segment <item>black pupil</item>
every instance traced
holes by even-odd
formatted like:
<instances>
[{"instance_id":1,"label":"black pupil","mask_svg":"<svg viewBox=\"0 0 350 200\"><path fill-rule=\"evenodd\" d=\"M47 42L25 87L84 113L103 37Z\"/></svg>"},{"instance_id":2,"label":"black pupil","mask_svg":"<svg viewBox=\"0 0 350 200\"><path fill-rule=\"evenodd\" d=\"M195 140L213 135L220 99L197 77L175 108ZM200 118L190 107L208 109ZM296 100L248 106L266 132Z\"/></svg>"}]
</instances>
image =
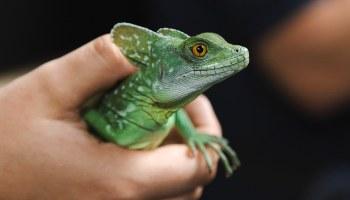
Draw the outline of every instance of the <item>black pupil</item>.
<instances>
[{"instance_id":1,"label":"black pupil","mask_svg":"<svg viewBox=\"0 0 350 200\"><path fill-rule=\"evenodd\" d=\"M196 47L197 52L201 54L202 53L204 52L204 49L202 45L200 45Z\"/></svg>"}]
</instances>

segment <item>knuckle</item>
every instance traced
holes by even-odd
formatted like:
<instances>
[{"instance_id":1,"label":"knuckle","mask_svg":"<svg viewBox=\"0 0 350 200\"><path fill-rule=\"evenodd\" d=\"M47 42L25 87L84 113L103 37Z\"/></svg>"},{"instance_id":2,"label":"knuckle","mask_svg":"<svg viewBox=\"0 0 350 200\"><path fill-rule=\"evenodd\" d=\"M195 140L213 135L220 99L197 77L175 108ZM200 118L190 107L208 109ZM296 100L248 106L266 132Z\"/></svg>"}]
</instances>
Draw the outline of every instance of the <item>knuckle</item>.
<instances>
[{"instance_id":1,"label":"knuckle","mask_svg":"<svg viewBox=\"0 0 350 200\"><path fill-rule=\"evenodd\" d=\"M218 120L213 107L208 97L204 95L200 95L198 98L198 100L201 104L203 107L207 108L207 110L211 112L212 119L211 130L209 130L217 135L222 135L222 128L220 123L219 120Z\"/></svg>"},{"instance_id":2,"label":"knuckle","mask_svg":"<svg viewBox=\"0 0 350 200\"><path fill-rule=\"evenodd\" d=\"M206 184L211 183L209 182L213 181L216 176L217 173L216 166L215 169L211 169L213 170L209 173L208 174L206 181Z\"/></svg>"},{"instance_id":3,"label":"knuckle","mask_svg":"<svg viewBox=\"0 0 350 200\"><path fill-rule=\"evenodd\" d=\"M210 172L209 173L207 166L203 166L205 165L203 161L203 165L201 167L201 171L200 169L196 176L197 178L196 182L194 183L197 185L206 185L210 183L215 178L216 174L216 166L214 169L214 166Z\"/></svg>"},{"instance_id":4,"label":"knuckle","mask_svg":"<svg viewBox=\"0 0 350 200\"><path fill-rule=\"evenodd\" d=\"M211 102L207 96L202 94L203 95L198 96L198 100L200 101L203 106L207 107L212 108L212 106Z\"/></svg>"},{"instance_id":5,"label":"knuckle","mask_svg":"<svg viewBox=\"0 0 350 200\"><path fill-rule=\"evenodd\" d=\"M203 193L203 187L199 187L195 189L192 194L192 199L196 200L201 198L201 197Z\"/></svg>"},{"instance_id":6,"label":"knuckle","mask_svg":"<svg viewBox=\"0 0 350 200\"><path fill-rule=\"evenodd\" d=\"M204 177L203 183L206 184L208 184L213 181L216 176L217 172L217 162L215 158L213 161L213 166L210 172L208 172L208 169L206 175Z\"/></svg>"},{"instance_id":7,"label":"knuckle","mask_svg":"<svg viewBox=\"0 0 350 200\"><path fill-rule=\"evenodd\" d=\"M198 99L201 99L199 100L207 104L211 104L209 99L206 95L202 94L199 96L198 95Z\"/></svg>"},{"instance_id":8,"label":"knuckle","mask_svg":"<svg viewBox=\"0 0 350 200\"><path fill-rule=\"evenodd\" d=\"M103 56L114 53L113 52L113 49L112 51L113 46L112 42L108 35L104 35L99 37L92 42L94 50L100 55Z\"/></svg>"},{"instance_id":9,"label":"knuckle","mask_svg":"<svg viewBox=\"0 0 350 200\"><path fill-rule=\"evenodd\" d=\"M109 35L104 35L92 41L92 51L95 56L97 56L97 60L98 58L102 64L107 72L108 73L118 73L118 68L115 66L122 65L126 65L127 63L126 59L123 56L120 51L113 43Z\"/></svg>"},{"instance_id":10,"label":"knuckle","mask_svg":"<svg viewBox=\"0 0 350 200\"><path fill-rule=\"evenodd\" d=\"M115 62L116 64L119 57L117 53L116 55L113 45L111 41L107 35L105 35L98 38L92 42L92 48L93 54L97 54L96 55L105 66L114 66ZM112 70L115 69L111 67L106 69Z\"/></svg>"},{"instance_id":11,"label":"knuckle","mask_svg":"<svg viewBox=\"0 0 350 200\"><path fill-rule=\"evenodd\" d=\"M212 148L208 148L208 151L212 159L213 163L213 171L216 171L217 169L217 167L219 163L220 158L218 152L216 151ZM216 145L215 143L214 145ZM219 146L218 148L220 148Z\"/></svg>"}]
</instances>

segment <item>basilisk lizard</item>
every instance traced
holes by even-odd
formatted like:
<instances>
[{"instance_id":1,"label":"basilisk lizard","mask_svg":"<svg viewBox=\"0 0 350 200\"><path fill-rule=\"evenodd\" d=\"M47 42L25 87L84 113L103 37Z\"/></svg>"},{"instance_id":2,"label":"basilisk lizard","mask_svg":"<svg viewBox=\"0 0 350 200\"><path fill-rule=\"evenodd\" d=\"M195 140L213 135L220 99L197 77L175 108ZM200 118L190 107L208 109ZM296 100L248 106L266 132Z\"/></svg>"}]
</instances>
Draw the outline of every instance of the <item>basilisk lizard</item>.
<instances>
[{"instance_id":1,"label":"basilisk lizard","mask_svg":"<svg viewBox=\"0 0 350 200\"><path fill-rule=\"evenodd\" d=\"M106 93L96 105L87 108L83 113L83 118L94 131L104 139L130 149L153 149L160 145L168 135L171 129L175 126L194 154L198 149L203 155L210 171L212 167L212 162L205 147L211 148L218 154L224 165L227 175L231 175L240 164L237 155L224 138L197 132L183 108L187 104L215 84L228 78L245 68L249 62L249 54L247 48L237 45L233 45L227 42L220 36L214 33L206 33L190 36L176 29L162 28L155 32L140 26L127 23L117 23L111 31L112 40L120 49L124 56L138 68L136 72L110 91Z\"/></svg>"}]
</instances>

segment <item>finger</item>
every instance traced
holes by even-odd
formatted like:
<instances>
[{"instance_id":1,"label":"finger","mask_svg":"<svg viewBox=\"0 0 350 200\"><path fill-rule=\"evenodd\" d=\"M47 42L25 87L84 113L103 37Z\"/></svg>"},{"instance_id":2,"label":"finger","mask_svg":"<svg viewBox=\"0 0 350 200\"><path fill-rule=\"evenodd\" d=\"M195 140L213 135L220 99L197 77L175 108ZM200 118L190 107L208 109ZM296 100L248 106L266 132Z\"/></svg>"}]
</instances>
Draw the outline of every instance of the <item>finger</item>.
<instances>
[{"instance_id":1,"label":"finger","mask_svg":"<svg viewBox=\"0 0 350 200\"><path fill-rule=\"evenodd\" d=\"M221 135L222 133L221 127L213 108L208 98L203 95L201 95L198 97L192 102L186 106L186 110L192 121L196 127L200 132L205 132L211 134L217 135Z\"/></svg>"},{"instance_id":2,"label":"finger","mask_svg":"<svg viewBox=\"0 0 350 200\"><path fill-rule=\"evenodd\" d=\"M104 145L103 150L100 154L98 159L105 158L104 167L104 172L108 174L108 179L112 182L116 182L120 181L121 177L125 177L125 173L129 172L133 174L133 178L128 177L128 181L134 183L138 186L136 191L137 195L135 196L142 196L148 199L161 199L186 193L194 188L205 185L215 177L216 169L216 165L213 166L213 172L209 173L205 162L202 156L198 154L193 158L187 157L188 147L185 145L174 144L161 147L151 151L130 151L124 150L121 152L113 145Z\"/></svg>"},{"instance_id":3,"label":"finger","mask_svg":"<svg viewBox=\"0 0 350 200\"><path fill-rule=\"evenodd\" d=\"M173 196L177 194L182 194L200 186L205 185L211 181L215 177L216 169L216 164L213 168L213 172L209 173L206 163L201 154L197 154L194 158L187 157L188 147L184 145L167 145L150 152L139 159L140 173L145 175L144 178L144 183L148 183L152 181L159 191L158 195L165 196ZM154 186L143 184L145 187L145 194L147 197L147 191L151 191ZM148 165L141 166L142 163L148 163Z\"/></svg>"},{"instance_id":4,"label":"finger","mask_svg":"<svg viewBox=\"0 0 350 200\"><path fill-rule=\"evenodd\" d=\"M104 35L92 41L70 53L62 57L47 63L43 65L33 72L33 79L39 80L47 88L49 93L65 106L70 107L74 107L80 105L90 96L100 91L112 86L119 80L123 78L132 72L134 68L121 53L119 49L112 42L112 40L109 35Z\"/></svg>"},{"instance_id":5,"label":"finger","mask_svg":"<svg viewBox=\"0 0 350 200\"><path fill-rule=\"evenodd\" d=\"M200 198L202 195L203 191L203 187L197 187L197 188L190 192L180 195L179 196L165 199L163 200L195 200L200 199Z\"/></svg>"}]
</instances>

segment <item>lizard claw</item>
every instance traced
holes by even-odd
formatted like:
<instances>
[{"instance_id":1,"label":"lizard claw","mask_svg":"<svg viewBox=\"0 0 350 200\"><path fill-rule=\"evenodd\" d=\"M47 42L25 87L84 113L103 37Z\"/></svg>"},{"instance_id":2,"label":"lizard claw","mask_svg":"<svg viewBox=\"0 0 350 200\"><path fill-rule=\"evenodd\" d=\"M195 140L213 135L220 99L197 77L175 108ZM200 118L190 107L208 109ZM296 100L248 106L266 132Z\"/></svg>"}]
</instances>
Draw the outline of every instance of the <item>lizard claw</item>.
<instances>
[{"instance_id":1,"label":"lizard claw","mask_svg":"<svg viewBox=\"0 0 350 200\"><path fill-rule=\"evenodd\" d=\"M190 155L193 159L196 155L196 146L193 140L189 140L188 143L188 145L190 149Z\"/></svg>"},{"instance_id":2,"label":"lizard claw","mask_svg":"<svg viewBox=\"0 0 350 200\"><path fill-rule=\"evenodd\" d=\"M218 155L224 166L226 173L226 177L227 177L231 176L236 169L240 166L240 162L234 150L228 145L228 141L224 138L210 135L206 134L195 134L187 141L193 156L195 155L195 150L198 149L203 155L207 165L210 174L212 170L212 161L209 155L205 146L207 146L213 149Z\"/></svg>"}]
</instances>

